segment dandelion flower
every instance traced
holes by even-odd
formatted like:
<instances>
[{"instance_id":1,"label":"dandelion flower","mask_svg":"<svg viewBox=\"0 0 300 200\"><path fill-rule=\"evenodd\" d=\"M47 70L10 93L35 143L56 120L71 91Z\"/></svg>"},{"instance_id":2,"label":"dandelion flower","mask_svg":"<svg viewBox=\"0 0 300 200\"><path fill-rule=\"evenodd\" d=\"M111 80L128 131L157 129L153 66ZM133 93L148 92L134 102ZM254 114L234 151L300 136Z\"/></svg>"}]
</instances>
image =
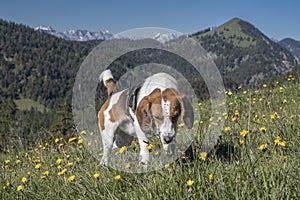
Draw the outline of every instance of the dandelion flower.
<instances>
[{"instance_id":1,"label":"dandelion flower","mask_svg":"<svg viewBox=\"0 0 300 200\"><path fill-rule=\"evenodd\" d=\"M62 163L63 159L60 159L60 158L56 160L56 164L59 165Z\"/></svg>"},{"instance_id":2,"label":"dandelion flower","mask_svg":"<svg viewBox=\"0 0 300 200\"><path fill-rule=\"evenodd\" d=\"M279 91L282 92L284 91L284 88L283 87L279 87Z\"/></svg>"},{"instance_id":3,"label":"dandelion flower","mask_svg":"<svg viewBox=\"0 0 300 200\"><path fill-rule=\"evenodd\" d=\"M54 143L57 143L61 140L58 138L57 137L54 141L56 142Z\"/></svg>"},{"instance_id":4,"label":"dandelion flower","mask_svg":"<svg viewBox=\"0 0 300 200\"><path fill-rule=\"evenodd\" d=\"M127 147L126 146L122 146L119 151L119 153L122 153L126 151L127 149Z\"/></svg>"},{"instance_id":5,"label":"dandelion flower","mask_svg":"<svg viewBox=\"0 0 300 200\"><path fill-rule=\"evenodd\" d=\"M5 164L9 164L11 162L8 158L6 161L5 159Z\"/></svg>"},{"instance_id":6,"label":"dandelion flower","mask_svg":"<svg viewBox=\"0 0 300 200\"><path fill-rule=\"evenodd\" d=\"M100 177L100 173L98 172L97 172L92 176L96 179L98 179Z\"/></svg>"},{"instance_id":7,"label":"dandelion flower","mask_svg":"<svg viewBox=\"0 0 300 200\"><path fill-rule=\"evenodd\" d=\"M24 183L28 182L27 181L27 178L25 177L23 177L21 181Z\"/></svg>"},{"instance_id":8,"label":"dandelion flower","mask_svg":"<svg viewBox=\"0 0 300 200\"><path fill-rule=\"evenodd\" d=\"M260 131L265 133L266 131L266 127L262 127L261 126Z\"/></svg>"},{"instance_id":9,"label":"dandelion flower","mask_svg":"<svg viewBox=\"0 0 300 200\"><path fill-rule=\"evenodd\" d=\"M74 175L68 177L68 181L70 182L74 181L76 176Z\"/></svg>"},{"instance_id":10,"label":"dandelion flower","mask_svg":"<svg viewBox=\"0 0 300 200\"><path fill-rule=\"evenodd\" d=\"M187 187L188 185L189 187L193 185L194 181L189 179L186 183Z\"/></svg>"},{"instance_id":11,"label":"dandelion flower","mask_svg":"<svg viewBox=\"0 0 300 200\"><path fill-rule=\"evenodd\" d=\"M244 129L240 132L240 134L242 137L246 137L248 135L249 131Z\"/></svg>"},{"instance_id":12,"label":"dandelion flower","mask_svg":"<svg viewBox=\"0 0 300 200\"><path fill-rule=\"evenodd\" d=\"M168 169L170 166L170 164L165 164L164 167L166 169Z\"/></svg>"},{"instance_id":13,"label":"dandelion flower","mask_svg":"<svg viewBox=\"0 0 300 200\"><path fill-rule=\"evenodd\" d=\"M21 185L20 184L17 188L17 191L22 191L23 190L23 186Z\"/></svg>"},{"instance_id":14,"label":"dandelion flower","mask_svg":"<svg viewBox=\"0 0 300 200\"><path fill-rule=\"evenodd\" d=\"M45 171L43 174L46 176L47 176L51 173L49 171Z\"/></svg>"},{"instance_id":15,"label":"dandelion flower","mask_svg":"<svg viewBox=\"0 0 300 200\"><path fill-rule=\"evenodd\" d=\"M232 129L228 126L223 129L226 131L230 131Z\"/></svg>"},{"instance_id":16,"label":"dandelion flower","mask_svg":"<svg viewBox=\"0 0 300 200\"><path fill-rule=\"evenodd\" d=\"M209 178L210 181L213 181L214 179L214 175L213 174L209 174L208 178Z\"/></svg>"},{"instance_id":17,"label":"dandelion flower","mask_svg":"<svg viewBox=\"0 0 300 200\"><path fill-rule=\"evenodd\" d=\"M268 144L264 144L260 145L258 149L262 151L266 150L268 146L266 145Z\"/></svg>"},{"instance_id":18,"label":"dandelion flower","mask_svg":"<svg viewBox=\"0 0 300 200\"><path fill-rule=\"evenodd\" d=\"M278 135L274 141L275 145L278 145L280 142L281 139Z\"/></svg>"},{"instance_id":19,"label":"dandelion flower","mask_svg":"<svg viewBox=\"0 0 300 200\"><path fill-rule=\"evenodd\" d=\"M227 94L228 96L232 96L233 93L230 91L228 91Z\"/></svg>"},{"instance_id":20,"label":"dandelion flower","mask_svg":"<svg viewBox=\"0 0 300 200\"><path fill-rule=\"evenodd\" d=\"M73 162L68 162L67 166L70 167L74 166L73 165Z\"/></svg>"},{"instance_id":21,"label":"dandelion flower","mask_svg":"<svg viewBox=\"0 0 300 200\"><path fill-rule=\"evenodd\" d=\"M130 163L128 163L125 165L125 169L129 169L131 167Z\"/></svg>"},{"instance_id":22,"label":"dandelion flower","mask_svg":"<svg viewBox=\"0 0 300 200\"><path fill-rule=\"evenodd\" d=\"M285 147L286 145L286 141L281 141L277 144L280 146Z\"/></svg>"},{"instance_id":23,"label":"dandelion flower","mask_svg":"<svg viewBox=\"0 0 300 200\"><path fill-rule=\"evenodd\" d=\"M113 178L117 181L121 179L121 176L119 175L117 175Z\"/></svg>"},{"instance_id":24,"label":"dandelion flower","mask_svg":"<svg viewBox=\"0 0 300 200\"><path fill-rule=\"evenodd\" d=\"M41 164L39 163L35 165L35 169L40 169L41 168Z\"/></svg>"},{"instance_id":25,"label":"dandelion flower","mask_svg":"<svg viewBox=\"0 0 300 200\"><path fill-rule=\"evenodd\" d=\"M153 143L152 145L151 143L147 145L147 149L150 151L151 151L153 147Z\"/></svg>"},{"instance_id":26,"label":"dandelion flower","mask_svg":"<svg viewBox=\"0 0 300 200\"><path fill-rule=\"evenodd\" d=\"M246 142L242 139L240 141L239 139L239 144L242 145Z\"/></svg>"},{"instance_id":27,"label":"dandelion flower","mask_svg":"<svg viewBox=\"0 0 300 200\"><path fill-rule=\"evenodd\" d=\"M200 154L200 158L204 161L205 161L207 157L207 153L205 152L201 152Z\"/></svg>"},{"instance_id":28,"label":"dandelion flower","mask_svg":"<svg viewBox=\"0 0 300 200\"><path fill-rule=\"evenodd\" d=\"M73 138L69 138L68 142L71 143L76 140L76 137L71 137Z\"/></svg>"}]
</instances>

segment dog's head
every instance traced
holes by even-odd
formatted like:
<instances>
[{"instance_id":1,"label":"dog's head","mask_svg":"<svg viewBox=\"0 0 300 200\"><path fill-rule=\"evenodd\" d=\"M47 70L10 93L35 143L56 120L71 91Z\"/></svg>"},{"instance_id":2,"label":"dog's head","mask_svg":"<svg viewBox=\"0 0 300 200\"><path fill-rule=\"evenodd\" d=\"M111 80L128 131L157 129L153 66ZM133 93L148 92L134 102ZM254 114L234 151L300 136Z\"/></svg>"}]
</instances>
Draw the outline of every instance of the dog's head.
<instances>
[{"instance_id":1,"label":"dog's head","mask_svg":"<svg viewBox=\"0 0 300 200\"><path fill-rule=\"evenodd\" d=\"M156 89L149 95L144 97L140 102L137 108L136 112L136 116L138 120L139 124L141 128L145 133L158 132L162 142L166 144L172 142L176 135L176 127L178 119L182 113L183 117L183 121L189 130L193 125L194 117L193 108L188 99L188 98L181 94L180 94L173 89L168 88L162 91L160 89Z\"/></svg>"}]
</instances>

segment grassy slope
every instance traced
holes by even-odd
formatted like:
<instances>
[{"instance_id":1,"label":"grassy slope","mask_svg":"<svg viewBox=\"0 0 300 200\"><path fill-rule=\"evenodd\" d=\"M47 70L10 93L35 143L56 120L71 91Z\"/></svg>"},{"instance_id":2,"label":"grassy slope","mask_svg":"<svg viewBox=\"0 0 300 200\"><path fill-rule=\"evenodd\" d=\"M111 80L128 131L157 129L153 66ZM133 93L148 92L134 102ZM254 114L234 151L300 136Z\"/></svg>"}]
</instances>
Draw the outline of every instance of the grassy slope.
<instances>
[{"instance_id":1,"label":"grassy slope","mask_svg":"<svg viewBox=\"0 0 300 200\"><path fill-rule=\"evenodd\" d=\"M222 137L220 141L222 147L219 152L212 154L204 160L200 155L199 148L201 142L196 140L193 144L194 150L194 159L183 157L177 162L166 166L161 170L145 174L128 174L101 167L98 161L94 159L82 145L79 136L74 142L64 141L49 141L49 144L37 142L36 148L27 150L16 154L12 152L0 156L1 171L0 176L0 198L7 199L25 198L31 199L178 199L298 199L300 193L299 184L300 165L299 161L300 133L300 85L294 79L282 84L277 82L273 85L261 86L256 90L241 90L238 94L227 93L227 113L222 113L225 121L225 125ZM208 105L205 101L199 108L200 112L204 114L210 110ZM203 119L203 128L210 123L209 119ZM240 135L243 129L250 132L244 137ZM72 174L76 178L72 181L67 181ZM279 144L275 144L274 140L279 136ZM23 186L22 191L17 191L17 186ZM265 144L266 148L260 151L259 147ZM96 179L93 175L99 172L100 176ZM63 169L67 170L64 174L58 175ZM122 176L119 180L115 180L116 175ZM57 163L58 158L62 158L62 163ZM191 186L187 185L187 180L191 180ZM45 171L49 171L49 175L44 175ZM22 182L24 176L27 180ZM36 168L40 162L40 168Z\"/></svg>"}]
</instances>

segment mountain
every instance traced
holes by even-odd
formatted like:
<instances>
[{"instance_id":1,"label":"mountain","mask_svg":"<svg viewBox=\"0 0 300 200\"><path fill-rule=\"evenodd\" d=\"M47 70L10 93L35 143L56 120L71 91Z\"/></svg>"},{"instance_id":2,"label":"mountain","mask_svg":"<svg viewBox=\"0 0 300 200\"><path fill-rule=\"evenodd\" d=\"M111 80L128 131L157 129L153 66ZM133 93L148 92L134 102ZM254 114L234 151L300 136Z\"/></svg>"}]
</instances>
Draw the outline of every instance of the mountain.
<instances>
[{"instance_id":1,"label":"mountain","mask_svg":"<svg viewBox=\"0 0 300 200\"><path fill-rule=\"evenodd\" d=\"M290 38L286 38L281 40L278 42L278 44L287 49L295 56L300 60L300 41L295 40L295 39Z\"/></svg>"},{"instance_id":2,"label":"mountain","mask_svg":"<svg viewBox=\"0 0 300 200\"><path fill-rule=\"evenodd\" d=\"M33 29L36 31L39 31L44 33L48 33L50 34L66 40L79 41L99 40L105 40L109 39L114 35L107 30L103 30L95 32L93 32L85 30L69 30L61 32L59 32L53 29L52 27L48 26L47 27L43 26L39 26Z\"/></svg>"},{"instance_id":3,"label":"mountain","mask_svg":"<svg viewBox=\"0 0 300 200\"><path fill-rule=\"evenodd\" d=\"M289 51L267 37L261 31L251 24L238 18L234 18L218 27L213 29L206 29L191 35L190 36L201 43L201 44L208 52L212 57L224 78L227 83L249 85L254 85L267 79L271 79L281 75L291 70L297 64L297 60Z\"/></svg>"},{"instance_id":4,"label":"mountain","mask_svg":"<svg viewBox=\"0 0 300 200\"><path fill-rule=\"evenodd\" d=\"M39 26L34 28L35 31L39 31L44 33L48 33L55 36L66 40L77 41L101 40L108 40L114 37L115 38L126 38L124 37L119 35L115 36L107 30L95 32L93 32L85 30L69 30L61 32L58 32L55 30L50 26ZM173 33L153 33L153 34L139 38L133 38L129 37L129 38L134 39L140 39L149 38L154 39L162 43L164 43L168 41L173 40L179 37L179 36Z\"/></svg>"}]
</instances>

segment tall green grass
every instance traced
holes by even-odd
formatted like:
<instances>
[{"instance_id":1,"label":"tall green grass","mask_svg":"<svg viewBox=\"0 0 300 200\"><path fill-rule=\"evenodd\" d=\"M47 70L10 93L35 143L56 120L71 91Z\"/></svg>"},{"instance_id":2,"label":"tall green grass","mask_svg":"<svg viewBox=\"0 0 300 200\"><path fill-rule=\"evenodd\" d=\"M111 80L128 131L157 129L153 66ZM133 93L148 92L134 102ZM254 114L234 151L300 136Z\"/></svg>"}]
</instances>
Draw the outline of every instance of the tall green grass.
<instances>
[{"instance_id":1,"label":"tall green grass","mask_svg":"<svg viewBox=\"0 0 300 200\"><path fill-rule=\"evenodd\" d=\"M227 113L222 113L225 123L223 132L215 149L206 156L200 149L201 142L197 138L192 145L192 153L183 156L175 162L166 165L161 169L153 172L137 174L120 172L109 168L100 167L98 160L91 156L88 151L83 145L81 136L71 138L67 142L60 138L55 138L51 141L46 141L37 142L36 148L16 152L8 148L6 154L0 154L0 187L0 198L5 199L156 199L299 199L300 193L300 164L299 160L300 134L300 85L290 76L288 81L283 84L261 85L255 90L245 90L240 87L238 93L227 91ZM202 116L209 116L210 108L208 102L203 102L199 108ZM209 118L203 118L200 127L207 127L210 122Z\"/></svg>"}]
</instances>

